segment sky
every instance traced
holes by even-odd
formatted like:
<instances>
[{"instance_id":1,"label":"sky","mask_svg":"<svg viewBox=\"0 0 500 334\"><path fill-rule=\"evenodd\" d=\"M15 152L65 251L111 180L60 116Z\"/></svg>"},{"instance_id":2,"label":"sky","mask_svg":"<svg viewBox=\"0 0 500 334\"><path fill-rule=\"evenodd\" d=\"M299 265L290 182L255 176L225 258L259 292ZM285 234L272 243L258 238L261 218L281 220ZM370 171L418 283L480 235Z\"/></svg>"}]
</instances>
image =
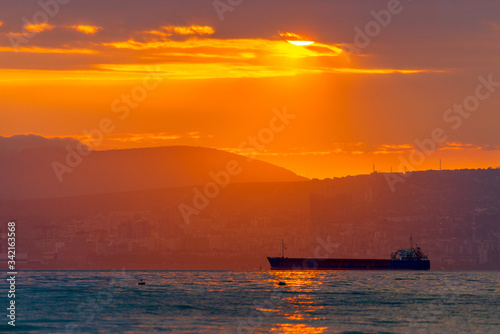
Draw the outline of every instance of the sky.
<instances>
[{"instance_id":1,"label":"sky","mask_svg":"<svg viewBox=\"0 0 500 334\"><path fill-rule=\"evenodd\" d=\"M22 135L32 134L49 138L78 139L99 150L178 145L211 147L242 154L252 153L255 158L270 162L311 178L320 178L393 171L439 169L441 164L443 169L500 167L500 63L500 3L496 1L435 0L431 1L389 0L385 1L207 0L182 1L74 0L19 1L5 0L0 3L0 137L0 145L16 146Z\"/></svg>"}]
</instances>

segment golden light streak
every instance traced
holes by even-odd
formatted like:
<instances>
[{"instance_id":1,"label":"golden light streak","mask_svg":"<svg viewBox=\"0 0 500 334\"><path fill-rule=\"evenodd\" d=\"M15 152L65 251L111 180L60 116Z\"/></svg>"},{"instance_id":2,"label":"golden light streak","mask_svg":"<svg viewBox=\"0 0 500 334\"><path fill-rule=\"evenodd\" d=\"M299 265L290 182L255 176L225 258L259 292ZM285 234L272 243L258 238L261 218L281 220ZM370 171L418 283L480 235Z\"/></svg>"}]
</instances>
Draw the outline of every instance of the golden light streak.
<instances>
[{"instance_id":1,"label":"golden light streak","mask_svg":"<svg viewBox=\"0 0 500 334\"><path fill-rule=\"evenodd\" d=\"M225 78L260 78L269 77L292 76L308 73L320 73L313 69L292 68L258 65L243 64L221 63L198 64L188 63L176 63L174 64L161 64L156 66L157 71L164 73L166 78L171 79L202 79ZM116 72L141 73L144 69L144 65L134 64L103 64L98 66L99 69Z\"/></svg>"},{"instance_id":2,"label":"golden light streak","mask_svg":"<svg viewBox=\"0 0 500 334\"><path fill-rule=\"evenodd\" d=\"M99 51L88 49L69 49L53 48L31 47L20 47L16 49L9 47L0 47L0 52L17 52L28 53L59 54L95 54Z\"/></svg>"},{"instance_id":3,"label":"golden light streak","mask_svg":"<svg viewBox=\"0 0 500 334\"><path fill-rule=\"evenodd\" d=\"M204 138L212 138L212 135L203 135L197 131L193 131L188 133L166 133L162 132L156 133L119 133L117 134L113 133L108 135L99 146L99 150L139 147L158 147L170 145L174 142L178 142L181 140L196 140ZM77 134L72 136L74 138L82 142L88 142L90 138L86 135Z\"/></svg>"},{"instance_id":4,"label":"golden light streak","mask_svg":"<svg viewBox=\"0 0 500 334\"><path fill-rule=\"evenodd\" d=\"M55 26L47 24L48 23L45 23L41 24L33 24L25 25L24 27L26 31L31 32L35 32L40 33L47 30L51 30L55 28Z\"/></svg>"},{"instance_id":5,"label":"golden light streak","mask_svg":"<svg viewBox=\"0 0 500 334\"><path fill-rule=\"evenodd\" d=\"M365 143L358 143L354 145L345 143L343 144L335 144L340 147L326 151L309 151L305 149L298 149L294 151L284 152L272 152L268 151L264 152L254 152L253 155L264 157L282 157L305 156L317 156L336 155L340 154L345 155L388 155L403 154L411 152L415 150L414 145L408 144L383 144L374 149L367 149ZM438 148L438 150L482 150L486 148L469 144L451 142L447 142L443 147ZM248 152L235 148L219 147L218 149L241 155L249 154ZM500 150L500 146L493 149ZM359 148L366 147L363 149Z\"/></svg>"},{"instance_id":6,"label":"golden light streak","mask_svg":"<svg viewBox=\"0 0 500 334\"><path fill-rule=\"evenodd\" d=\"M424 70L377 69L335 69L323 67L274 66L248 64L220 63L172 63L170 64L160 64L156 67L160 72L164 73L166 78L173 79L201 79L224 78L254 78L295 76L301 74L312 74L342 72L347 73L380 74L390 74L397 73L410 74L427 72ZM144 65L140 64L101 64L96 67L102 70L117 72L140 73L144 71Z\"/></svg>"},{"instance_id":7,"label":"golden light streak","mask_svg":"<svg viewBox=\"0 0 500 334\"><path fill-rule=\"evenodd\" d=\"M191 26L163 26L162 29L166 30L166 31L181 35L210 35L215 33L215 30L210 26L205 26L193 25Z\"/></svg>"},{"instance_id":8,"label":"golden light streak","mask_svg":"<svg viewBox=\"0 0 500 334\"><path fill-rule=\"evenodd\" d=\"M438 70L415 70L393 69L370 69L350 68L334 68L336 69L331 69L330 72L350 73L369 74L387 74L400 73L405 74L424 73L428 72L439 73L444 72L446 71Z\"/></svg>"},{"instance_id":9,"label":"golden light streak","mask_svg":"<svg viewBox=\"0 0 500 334\"><path fill-rule=\"evenodd\" d=\"M243 52L237 53L233 55L211 54L205 53L200 53L178 52L167 52L165 53L157 53L154 55L160 55L174 57L185 57L208 58L231 59L235 60L248 59L252 59L256 58L256 54L248 52Z\"/></svg>"},{"instance_id":10,"label":"golden light streak","mask_svg":"<svg viewBox=\"0 0 500 334\"><path fill-rule=\"evenodd\" d=\"M291 32L287 32L281 33L280 31L280 36L286 39L293 38L298 39L302 39L303 37L297 34Z\"/></svg>"},{"instance_id":11,"label":"golden light streak","mask_svg":"<svg viewBox=\"0 0 500 334\"><path fill-rule=\"evenodd\" d=\"M480 146L476 146L470 143L465 143L467 144L455 142L446 142L445 145L437 149L442 150L461 150L470 149L477 150L481 150L484 149Z\"/></svg>"},{"instance_id":12,"label":"golden light streak","mask_svg":"<svg viewBox=\"0 0 500 334\"><path fill-rule=\"evenodd\" d=\"M98 84L108 86L112 80L125 85L131 85L130 81L135 82L141 82L144 77L145 73L111 72L84 70L65 71L59 70L29 70L7 69L2 69L0 72L0 85L4 84L9 85L32 85L36 82L46 84L60 84L63 80L65 85L73 85L78 86L87 85L94 86Z\"/></svg>"},{"instance_id":13,"label":"golden light streak","mask_svg":"<svg viewBox=\"0 0 500 334\"><path fill-rule=\"evenodd\" d=\"M341 49L333 45L315 43L315 50L308 48L297 48L282 40L254 39L191 39L184 41L178 41L166 40L160 41L140 42L132 39L122 42L105 43L102 45L122 49L138 50L161 49L182 49L205 48L212 49L214 54L234 52L235 48L239 54L243 50L247 53L252 51L261 53L267 56L277 55L292 58L319 57L320 56L337 56L342 53Z\"/></svg>"},{"instance_id":14,"label":"golden light streak","mask_svg":"<svg viewBox=\"0 0 500 334\"><path fill-rule=\"evenodd\" d=\"M163 36L165 37L173 35L171 34L173 33L168 33L156 30L148 30L150 31L145 31L145 33L153 35Z\"/></svg>"},{"instance_id":15,"label":"golden light streak","mask_svg":"<svg viewBox=\"0 0 500 334\"><path fill-rule=\"evenodd\" d=\"M165 74L167 79L206 79L229 78L255 78L295 76L301 74L342 73L373 74L387 74L398 73L409 74L427 72L429 70L337 68L331 59L344 51L335 45L316 43L310 47L302 43L308 41L276 40L258 38L250 39L222 39L191 37L182 41L169 40L159 36L159 40L147 41L139 41L132 38L126 41L106 43L92 46L96 49L73 49L33 47L21 47L17 50L11 47L0 47L0 52L46 53L75 54L92 54L110 52L109 48L137 51L137 58L125 63L96 64L88 67L90 81L97 77L92 71L103 70L105 77L115 77L119 73L128 78L136 78L146 72L144 62L147 61L158 66L159 71ZM181 34L210 34L214 32L213 28L208 26L165 26L163 30ZM70 27L90 34L99 31L100 27L84 25ZM281 36L302 37L292 33L285 33ZM152 30L148 33L165 34L161 31ZM66 74L74 75L76 71L67 71ZM319 58L315 61L308 61L308 58ZM301 44L305 47L296 47Z\"/></svg>"},{"instance_id":16,"label":"golden light streak","mask_svg":"<svg viewBox=\"0 0 500 334\"><path fill-rule=\"evenodd\" d=\"M301 74L309 74L332 73L332 69L326 68L313 68L283 67L259 65L222 63L195 64L189 63L177 63L173 64L163 64L157 65L158 71L164 74L167 79L203 79L226 78L255 78L295 76ZM136 75L144 72L144 65L140 64L103 64L95 66L101 70L126 73ZM417 71L413 70L362 69L354 69L355 73L378 74L384 74L403 73L410 74L427 72L424 70Z\"/></svg>"},{"instance_id":17,"label":"golden light streak","mask_svg":"<svg viewBox=\"0 0 500 334\"><path fill-rule=\"evenodd\" d=\"M305 156L314 155L312 156L321 155L328 155L336 153L342 153L342 150L339 149L330 151L313 151L291 152L251 152L245 151L241 149L235 148L217 148L228 152L242 155L263 156L277 156L281 157L298 156Z\"/></svg>"},{"instance_id":18,"label":"golden light streak","mask_svg":"<svg viewBox=\"0 0 500 334\"><path fill-rule=\"evenodd\" d=\"M102 27L97 26L85 25L77 25L69 27L77 31L87 34L94 34L99 31L102 30Z\"/></svg>"},{"instance_id":19,"label":"golden light streak","mask_svg":"<svg viewBox=\"0 0 500 334\"><path fill-rule=\"evenodd\" d=\"M143 142L166 141L174 140L179 139L184 137L180 135L161 133L155 134L117 134L113 136L108 136L107 141L116 141L124 143L130 142L135 143ZM73 138L79 139L77 140L83 141L88 140L88 137L84 135L78 135Z\"/></svg>"}]
</instances>

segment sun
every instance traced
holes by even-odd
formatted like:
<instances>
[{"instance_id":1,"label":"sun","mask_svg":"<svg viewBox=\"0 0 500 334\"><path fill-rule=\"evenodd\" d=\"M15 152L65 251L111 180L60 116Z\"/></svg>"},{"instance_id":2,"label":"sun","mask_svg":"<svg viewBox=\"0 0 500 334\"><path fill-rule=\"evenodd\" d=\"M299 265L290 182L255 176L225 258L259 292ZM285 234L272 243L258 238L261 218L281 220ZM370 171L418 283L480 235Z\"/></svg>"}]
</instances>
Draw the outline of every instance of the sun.
<instances>
[{"instance_id":1,"label":"sun","mask_svg":"<svg viewBox=\"0 0 500 334\"><path fill-rule=\"evenodd\" d=\"M293 40L288 40L286 41L294 45L299 46L305 46L310 45L314 43L314 41L309 41Z\"/></svg>"},{"instance_id":2,"label":"sun","mask_svg":"<svg viewBox=\"0 0 500 334\"><path fill-rule=\"evenodd\" d=\"M309 40L309 38L300 35L292 32L279 32L280 36L290 43L297 46L305 46L310 45L314 43L314 41Z\"/></svg>"}]
</instances>

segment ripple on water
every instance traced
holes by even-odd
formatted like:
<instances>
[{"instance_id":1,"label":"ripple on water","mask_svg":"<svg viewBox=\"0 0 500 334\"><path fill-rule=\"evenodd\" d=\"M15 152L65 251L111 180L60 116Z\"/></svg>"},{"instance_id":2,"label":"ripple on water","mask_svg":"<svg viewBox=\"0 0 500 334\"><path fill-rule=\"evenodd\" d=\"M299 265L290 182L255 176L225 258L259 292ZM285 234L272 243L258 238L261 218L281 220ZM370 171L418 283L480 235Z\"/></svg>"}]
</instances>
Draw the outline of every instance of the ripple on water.
<instances>
[{"instance_id":1,"label":"ripple on water","mask_svg":"<svg viewBox=\"0 0 500 334\"><path fill-rule=\"evenodd\" d=\"M130 333L170 331L184 333L205 333L236 332L237 328L257 333L297 331L304 333L355 333L408 332L408 328L434 333L463 332L493 333L499 326L497 310L500 305L499 274L489 272L357 272L341 271L319 272L195 272L191 271L125 272L23 272L19 274L19 329L27 333L64 333L67 325L82 332L126 332ZM144 279L146 286L136 286L139 279ZM278 281L285 281L287 286L277 286Z\"/></svg>"}]
</instances>

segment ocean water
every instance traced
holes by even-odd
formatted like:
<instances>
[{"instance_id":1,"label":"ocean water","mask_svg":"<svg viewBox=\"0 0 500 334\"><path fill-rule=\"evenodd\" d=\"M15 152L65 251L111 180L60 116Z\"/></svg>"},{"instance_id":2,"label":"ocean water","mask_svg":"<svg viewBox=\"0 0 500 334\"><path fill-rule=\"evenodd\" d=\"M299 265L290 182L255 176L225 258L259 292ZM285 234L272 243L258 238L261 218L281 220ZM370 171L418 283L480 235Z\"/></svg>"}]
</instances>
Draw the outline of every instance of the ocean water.
<instances>
[{"instance_id":1,"label":"ocean water","mask_svg":"<svg viewBox=\"0 0 500 334\"><path fill-rule=\"evenodd\" d=\"M18 273L16 285L16 328L7 325L8 287L5 280L0 307L4 313L0 331L12 330L23 333L234 333L500 333L500 276L498 272L453 272L435 271L421 272L399 271L315 271L293 272L265 271L255 272L213 271L26 271ZM146 285L136 284L142 279ZM282 280L286 285L277 285Z\"/></svg>"}]
</instances>

